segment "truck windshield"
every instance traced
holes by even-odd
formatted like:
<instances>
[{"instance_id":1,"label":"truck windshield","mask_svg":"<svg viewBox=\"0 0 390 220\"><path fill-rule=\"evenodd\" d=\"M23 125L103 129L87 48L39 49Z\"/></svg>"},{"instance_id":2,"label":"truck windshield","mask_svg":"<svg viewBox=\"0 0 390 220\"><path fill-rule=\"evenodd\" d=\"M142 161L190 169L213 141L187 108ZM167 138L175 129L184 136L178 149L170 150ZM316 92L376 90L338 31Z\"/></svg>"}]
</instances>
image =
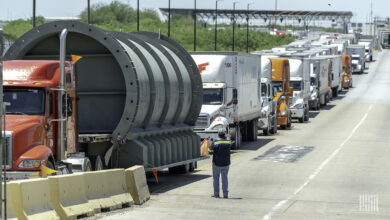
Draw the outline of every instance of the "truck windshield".
<instances>
[{"instance_id":1,"label":"truck windshield","mask_svg":"<svg viewBox=\"0 0 390 220\"><path fill-rule=\"evenodd\" d=\"M261 83L261 95L262 97L266 97L267 95L267 85L265 83Z\"/></svg>"},{"instance_id":2,"label":"truck windshield","mask_svg":"<svg viewBox=\"0 0 390 220\"><path fill-rule=\"evenodd\" d=\"M360 60L360 57L352 57L352 60Z\"/></svg>"},{"instance_id":3,"label":"truck windshield","mask_svg":"<svg viewBox=\"0 0 390 220\"><path fill-rule=\"evenodd\" d=\"M311 77L311 84L309 85L313 86L317 86L317 79L315 77Z\"/></svg>"},{"instance_id":4,"label":"truck windshield","mask_svg":"<svg viewBox=\"0 0 390 220\"><path fill-rule=\"evenodd\" d=\"M4 87L3 101L7 103L6 110L6 114L34 115L44 115L45 104L44 99L45 101L45 93L43 89L35 88L22 88L18 87L14 88L10 88Z\"/></svg>"},{"instance_id":5,"label":"truck windshield","mask_svg":"<svg viewBox=\"0 0 390 220\"><path fill-rule=\"evenodd\" d=\"M273 81L272 84L275 89L276 87L277 92L283 92L283 83L280 81Z\"/></svg>"},{"instance_id":6,"label":"truck windshield","mask_svg":"<svg viewBox=\"0 0 390 220\"><path fill-rule=\"evenodd\" d=\"M208 89L203 89L203 104L206 105L222 105L223 101L223 89L216 89L206 88Z\"/></svg>"},{"instance_id":7,"label":"truck windshield","mask_svg":"<svg viewBox=\"0 0 390 220\"><path fill-rule=\"evenodd\" d=\"M300 81L290 81L290 87L293 87L293 90L296 91L301 91L302 89L302 82Z\"/></svg>"}]
</instances>

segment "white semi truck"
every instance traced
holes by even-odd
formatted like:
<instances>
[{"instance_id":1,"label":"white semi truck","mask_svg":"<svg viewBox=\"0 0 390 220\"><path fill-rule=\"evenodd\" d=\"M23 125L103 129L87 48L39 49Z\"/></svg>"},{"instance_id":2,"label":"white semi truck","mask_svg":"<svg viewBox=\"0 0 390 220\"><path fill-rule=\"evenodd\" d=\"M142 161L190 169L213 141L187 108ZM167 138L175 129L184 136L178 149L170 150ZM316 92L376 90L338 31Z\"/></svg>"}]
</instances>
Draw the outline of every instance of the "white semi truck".
<instances>
[{"instance_id":1,"label":"white semi truck","mask_svg":"<svg viewBox=\"0 0 390 220\"><path fill-rule=\"evenodd\" d=\"M273 99L274 93L272 83L272 67L270 59L266 57L261 57L261 95L262 99L261 110L261 117L258 122L258 128L263 131L263 135L273 134L277 133L277 117L276 113L277 103Z\"/></svg>"},{"instance_id":2,"label":"white semi truck","mask_svg":"<svg viewBox=\"0 0 390 220\"><path fill-rule=\"evenodd\" d=\"M365 48L365 61L368 62L372 62L373 60L373 39L360 39L358 43L358 45L363 45Z\"/></svg>"},{"instance_id":3,"label":"white semi truck","mask_svg":"<svg viewBox=\"0 0 390 220\"><path fill-rule=\"evenodd\" d=\"M292 115L292 119L298 119L300 123L302 123L309 120L309 108L310 86L310 63L305 58L311 57L312 53L296 53L296 54L281 56L289 59L290 67L290 85L294 90L292 99L290 103L290 108Z\"/></svg>"},{"instance_id":4,"label":"white semi truck","mask_svg":"<svg viewBox=\"0 0 390 220\"><path fill-rule=\"evenodd\" d=\"M241 146L241 141L257 141L257 126L258 120L261 116L261 89L260 85L261 73L261 57L257 55L247 54L235 52L195 52L191 54L199 69L201 74L203 85L203 102L202 109L194 129L197 134L203 139L207 138L211 140L217 139L217 134L220 129L225 129L230 136L233 143L233 148L237 149Z\"/></svg>"},{"instance_id":5,"label":"white semi truck","mask_svg":"<svg viewBox=\"0 0 390 220\"><path fill-rule=\"evenodd\" d=\"M350 45L347 47L346 54L353 56L352 57L352 72L355 73L359 72L360 74L364 73L365 67L365 61L366 63L365 56L365 46L361 45Z\"/></svg>"},{"instance_id":6,"label":"white semi truck","mask_svg":"<svg viewBox=\"0 0 390 220\"><path fill-rule=\"evenodd\" d=\"M315 110L319 110L321 105L326 105L330 97L328 97L328 71L329 63L328 58L320 56L319 57L307 58L310 64L310 95L309 104L310 108Z\"/></svg>"}]
</instances>

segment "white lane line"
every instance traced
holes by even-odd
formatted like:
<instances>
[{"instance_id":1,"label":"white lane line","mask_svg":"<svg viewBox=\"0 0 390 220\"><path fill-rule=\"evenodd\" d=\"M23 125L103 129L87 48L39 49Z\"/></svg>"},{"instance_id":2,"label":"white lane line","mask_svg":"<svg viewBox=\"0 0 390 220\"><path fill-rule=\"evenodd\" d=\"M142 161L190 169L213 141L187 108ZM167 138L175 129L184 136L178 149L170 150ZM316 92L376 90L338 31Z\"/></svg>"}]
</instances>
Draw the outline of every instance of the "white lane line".
<instances>
[{"instance_id":1,"label":"white lane line","mask_svg":"<svg viewBox=\"0 0 390 220\"><path fill-rule=\"evenodd\" d=\"M365 114L361 120L354 128L351 132L349 136L344 140L332 154L317 168L315 170L309 177L304 184L303 184L292 194L286 199L281 201L274 206L272 208L263 218L263 220L270 220L275 212L279 210L282 206L288 202L295 196L316 177L321 170L334 158L341 149L352 137L357 130L362 124L366 119L368 115L371 110L373 105L370 105L368 109Z\"/></svg>"}]
</instances>

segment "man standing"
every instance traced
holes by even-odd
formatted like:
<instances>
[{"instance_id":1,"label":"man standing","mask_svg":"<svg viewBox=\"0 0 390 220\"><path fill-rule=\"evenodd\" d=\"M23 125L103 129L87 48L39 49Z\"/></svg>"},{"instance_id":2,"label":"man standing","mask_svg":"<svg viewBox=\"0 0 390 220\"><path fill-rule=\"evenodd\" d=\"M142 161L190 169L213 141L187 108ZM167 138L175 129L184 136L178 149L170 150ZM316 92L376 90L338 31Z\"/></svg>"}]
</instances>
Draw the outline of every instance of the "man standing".
<instances>
[{"instance_id":1,"label":"man standing","mask_svg":"<svg viewBox=\"0 0 390 220\"><path fill-rule=\"evenodd\" d=\"M222 185L223 197L227 199L228 197L228 174L230 162L230 157L231 141L226 139L224 130L220 129L218 132L219 139L212 143L213 144L209 147L209 151L213 156L213 181L214 193L211 197L219 198L219 179L221 175L222 181Z\"/></svg>"}]
</instances>

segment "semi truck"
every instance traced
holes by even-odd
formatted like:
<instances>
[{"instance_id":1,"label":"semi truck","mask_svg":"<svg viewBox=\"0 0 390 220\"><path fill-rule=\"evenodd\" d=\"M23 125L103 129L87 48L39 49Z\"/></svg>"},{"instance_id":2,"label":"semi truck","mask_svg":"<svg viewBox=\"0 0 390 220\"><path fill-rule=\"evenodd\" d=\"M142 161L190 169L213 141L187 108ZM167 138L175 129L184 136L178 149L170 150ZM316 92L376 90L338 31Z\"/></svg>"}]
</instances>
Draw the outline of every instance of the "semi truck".
<instances>
[{"instance_id":1,"label":"semi truck","mask_svg":"<svg viewBox=\"0 0 390 220\"><path fill-rule=\"evenodd\" d=\"M342 56L338 55L334 55L332 56L324 56L326 57L330 60L331 64L331 77L330 75L331 81L331 86L330 84L331 90L331 97L337 97L340 90L341 92L342 88L342 84L341 86L342 80Z\"/></svg>"},{"instance_id":2,"label":"semi truck","mask_svg":"<svg viewBox=\"0 0 390 220\"><path fill-rule=\"evenodd\" d=\"M326 105L329 99L328 86L328 73L329 63L328 58L319 56L319 57L306 58L310 64L310 95L309 104L310 108L316 110L320 110L320 105Z\"/></svg>"},{"instance_id":3,"label":"semi truck","mask_svg":"<svg viewBox=\"0 0 390 220\"><path fill-rule=\"evenodd\" d=\"M372 62L373 60L373 39L360 39L358 43L358 45L363 45L365 48L365 61L368 62Z\"/></svg>"},{"instance_id":4,"label":"semi truck","mask_svg":"<svg viewBox=\"0 0 390 220\"><path fill-rule=\"evenodd\" d=\"M296 54L281 56L284 58L288 58L290 67L290 85L293 89L293 96L290 101L290 105L289 107L291 111L292 115L292 119L298 119L300 123L302 123L309 120L309 112L310 82L310 63L304 59L313 55L310 53L296 53Z\"/></svg>"},{"instance_id":5,"label":"semi truck","mask_svg":"<svg viewBox=\"0 0 390 220\"><path fill-rule=\"evenodd\" d=\"M352 56L352 73L364 73L365 67L365 46L361 45L356 45L356 44L354 45L349 45L346 50L346 54Z\"/></svg>"},{"instance_id":6,"label":"semi truck","mask_svg":"<svg viewBox=\"0 0 390 220\"><path fill-rule=\"evenodd\" d=\"M264 136L277 133L277 117L276 113L277 105L276 101L273 101L273 98L276 93L272 85L272 67L270 59L266 57L261 57L261 93L262 101L261 108L262 106L261 112L261 116L258 122L258 129L262 130Z\"/></svg>"},{"instance_id":7,"label":"semi truck","mask_svg":"<svg viewBox=\"0 0 390 220\"><path fill-rule=\"evenodd\" d=\"M277 109L276 114L277 112L278 125L283 129L290 128L292 121L292 116L290 108L289 109L290 103L290 99L293 95L293 89L290 85L290 71L289 60L285 58L271 58L272 68L272 84L276 91L276 93L273 100L277 102Z\"/></svg>"},{"instance_id":8,"label":"semi truck","mask_svg":"<svg viewBox=\"0 0 390 220\"><path fill-rule=\"evenodd\" d=\"M261 116L261 88L260 84L261 74L261 57L257 55L234 52L193 52L191 55L200 70L203 84L203 103L201 111L196 123L195 132L203 139L213 140L217 138L219 129L224 129L230 136L233 143L233 149L239 149L242 141L257 141L257 126L258 120Z\"/></svg>"},{"instance_id":9,"label":"semi truck","mask_svg":"<svg viewBox=\"0 0 390 220\"><path fill-rule=\"evenodd\" d=\"M380 40L382 48L383 48L385 49L390 48L390 31L388 30L384 30L380 32Z\"/></svg>"},{"instance_id":10,"label":"semi truck","mask_svg":"<svg viewBox=\"0 0 390 220\"><path fill-rule=\"evenodd\" d=\"M45 24L35 28L25 34L14 43L4 56L4 100L7 104L5 114L5 136L8 155L7 165L8 175L12 179L27 178L37 175L42 165L65 172L97 170L105 168L121 167L125 168L134 165L143 165L147 171L164 169L188 171L194 169L198 160L203 159L200 154L200 137L192 131L201 108L203 90L199 71L191 57L180 45L163 35L146 32L138 32L128 34L108 31L77 21L58 21Z\"/></svg>"},{"instance_id":11,"label":"semi truck","mask_svg":"<svg viewBox=\"0 0 390 220\"><path fill-rule=\"evenodd\" d=\"M352 67L351 62L352 58L351 55L343 55L342 58L342 69L342 88L347 89L351 88L353 86L352 71Z\"/></svg>"}]
</instances>

